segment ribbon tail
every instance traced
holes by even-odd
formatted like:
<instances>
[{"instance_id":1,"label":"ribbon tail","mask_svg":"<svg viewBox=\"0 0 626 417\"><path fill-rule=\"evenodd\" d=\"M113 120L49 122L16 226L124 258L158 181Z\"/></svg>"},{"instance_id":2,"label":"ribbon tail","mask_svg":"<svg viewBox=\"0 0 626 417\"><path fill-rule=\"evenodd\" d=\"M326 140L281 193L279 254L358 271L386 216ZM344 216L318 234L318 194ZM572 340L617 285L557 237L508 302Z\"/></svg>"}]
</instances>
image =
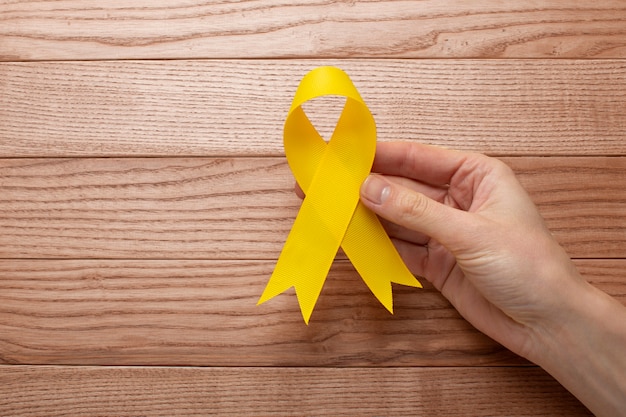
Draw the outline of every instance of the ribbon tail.
<instances>
[{"instance_id":1,"label":"ribbon tail","mask_svg":"<svg viewBox=\"0 0 626 417\"><path fill-rule=\"evenodd\" d=\"M311 200L306 199L303 203L277 262L275 269L267 285L258 302L260 304L294 286L304 321L308 323L340 244L342 236L336 236L324 220L323 216L317 211L315 205L310 203ZM315 241L315 245L308 243Z\"/></svg>"},{"instance_id":2,"label":"ribbon tail","mask_svg":"<svg viewBox=\"0 0 626 417\"><path fill-rule=\"evenodd\" d=\"M294 286L293 282L286 280L284 275L280 276L272 274L260 298L256 304L259 305L282 293L286 291L290 288Z\"/></svg>"},{"instance_id":3,"label":"ribbon tail","mask_svg":"<svg viewBox=\"0 0 626 417\"><path fill-rule=\"evenodd\" d=\"M300 276L294 276L288 273L285 269L292 269L277 265L275 272L272 275L268 283L257 304L257 306L280 294L292 287L294 287L303 319L308 326L309 321L326 279L326 274L317 276L312 278L304 278Z\"/></svg>"},{"instance_id":4,"label":"ribbon tail","mask_svg":"<svg viewBox=\"0 0 626 417\"><path fill-rule=\"evenodd\" d=\"M393 314L393 306L392 283L421 288L421 284L407 268L375 214L359 202L341 245L343 249L368 287L384 307Z\"/></svg>"}]
</instances>

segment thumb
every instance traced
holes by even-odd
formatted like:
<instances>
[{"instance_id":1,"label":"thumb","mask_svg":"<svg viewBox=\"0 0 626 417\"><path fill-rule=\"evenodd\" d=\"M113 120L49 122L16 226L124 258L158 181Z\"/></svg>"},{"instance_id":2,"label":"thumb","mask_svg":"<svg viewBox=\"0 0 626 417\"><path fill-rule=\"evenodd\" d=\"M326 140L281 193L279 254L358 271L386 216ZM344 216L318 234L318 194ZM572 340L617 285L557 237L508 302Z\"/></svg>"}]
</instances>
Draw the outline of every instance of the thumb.
<instances>
[{"instance_id":1,"label":"thumb","mask_svg":"<svg viewBox=\"0 0 626 417\"><path fill-rule=\"evenodd\" d=\"M403 227L423 234L433 238L453 253L458 251L467 246L466 237L473 223L470 218L468 213L445 205L433 200L422 194L391 181L380 175L372 174L364 181L361 187L361 200L369 208L381 217Z\"/></svg>"}]
</instances>

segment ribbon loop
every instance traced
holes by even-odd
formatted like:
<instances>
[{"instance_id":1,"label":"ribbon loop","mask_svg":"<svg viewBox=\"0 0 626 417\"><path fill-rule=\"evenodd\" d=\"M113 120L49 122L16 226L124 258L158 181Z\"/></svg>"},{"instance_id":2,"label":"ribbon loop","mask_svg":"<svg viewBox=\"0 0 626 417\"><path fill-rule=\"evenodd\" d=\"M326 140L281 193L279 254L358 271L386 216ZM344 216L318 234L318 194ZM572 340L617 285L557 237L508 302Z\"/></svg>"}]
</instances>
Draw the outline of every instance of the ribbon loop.
<instances>
[{"instance_id":1,"label":"ribbon loop","mask_svg":"<svg viewBox=\"0 0 626 417\"><path fill-rule=\"evenodd\" d=\"M320 67L308 73L302 80L297 90L284 127L284 148L288 163L298 183L306 195L278 260L274 271L258 303L258 305L294 286L304 320L307 324L338 249L342 248L372 292L389 311L393 311L391 282L418 287L422 286L405 266L375 214L361 204L359 197L360 186L371 170L376 146L376 126L372 115L346 73L336 67ZM301 106L309 100L326 95L346 96L346 102L330 140L327 144L311 123Z\"/></svg>"}]
</instances>

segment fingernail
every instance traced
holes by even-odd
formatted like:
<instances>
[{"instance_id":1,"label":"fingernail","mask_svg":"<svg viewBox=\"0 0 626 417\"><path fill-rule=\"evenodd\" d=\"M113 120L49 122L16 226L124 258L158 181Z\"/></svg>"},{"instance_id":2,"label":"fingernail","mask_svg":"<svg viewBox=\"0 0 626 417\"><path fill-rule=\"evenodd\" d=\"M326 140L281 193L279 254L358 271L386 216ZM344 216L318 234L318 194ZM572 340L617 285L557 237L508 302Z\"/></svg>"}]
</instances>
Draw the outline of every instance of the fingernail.
<instances>
[{"instance_id":1,"label":"fingernail","mask_svg":"<svg viewBox=\"0 0 626 417\"><path fill-rule=\"evenodd\" d=\"M362 196L366 199L375 204L381 204L389 197L390 193L390 187L388 183L378 175L369 175L363 183L361 188Z\"/></svg>"}]
</instances>

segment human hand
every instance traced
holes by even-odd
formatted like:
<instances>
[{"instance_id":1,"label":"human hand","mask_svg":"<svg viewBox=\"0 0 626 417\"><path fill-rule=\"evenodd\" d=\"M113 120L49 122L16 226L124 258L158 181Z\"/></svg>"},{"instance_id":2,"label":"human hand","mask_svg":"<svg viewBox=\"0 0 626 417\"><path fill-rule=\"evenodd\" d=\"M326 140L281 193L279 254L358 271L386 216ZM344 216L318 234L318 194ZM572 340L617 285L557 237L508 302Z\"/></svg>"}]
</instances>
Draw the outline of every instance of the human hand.
<instances>
[{"instance_id":1,"label":"human hand","mask_svg":"<svg viewBox=\"0 0 626 417\"><path fill-rule=\"evenodd\" d=\"M537 357L538 333L550 331L552 322L561 320L566 312L562 307L567 298L587 284L578 273L567 255L553 237L533 203L510 169L501 161L478 154L466 153L410 143L379 143L373 167L373 173L364 183L361 190L363 203L379 215L403 259L412 272L431 281L465 318L481 331L519 354L532 360Z\"/></svg>"},{"instance_id":2,"label":"human hand","mask_svg":"<svg viewBox=\"0 0 626 417\"><path fill-rule=\"evenodd\" d=\"M361 201L379 216L406 264L412 272L432 282L463 316L478 329L518 354L540 365L558 380L598 416L625 415L626 401L626 306L592 286L582 278L565 252L551 234L535 206L509 167L500 161L483 155L456 151L416 144L398 142L378 144L372 172L361 187ZM304 197L302 190L296 188L297 195Z\"/></svg>"}]
</instances>

